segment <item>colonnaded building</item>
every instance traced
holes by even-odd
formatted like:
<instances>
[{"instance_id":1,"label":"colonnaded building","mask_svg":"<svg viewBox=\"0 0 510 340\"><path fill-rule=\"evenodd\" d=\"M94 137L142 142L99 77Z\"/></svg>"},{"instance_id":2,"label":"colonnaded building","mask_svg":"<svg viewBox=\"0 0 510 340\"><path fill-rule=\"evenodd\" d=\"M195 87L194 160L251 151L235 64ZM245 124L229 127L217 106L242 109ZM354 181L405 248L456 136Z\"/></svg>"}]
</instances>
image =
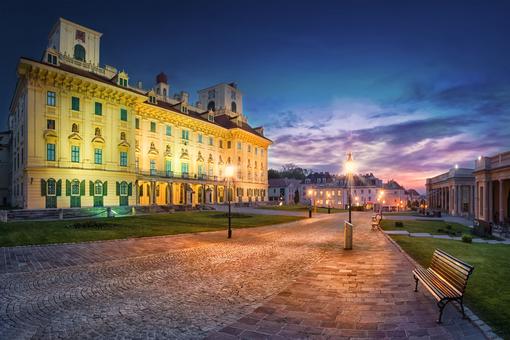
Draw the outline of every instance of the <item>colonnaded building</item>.
<instances>
[{"instance_id":1,"label":"colonnaded building","mask_svg":"<svg viewBox=\"0 0 510 340\"><path fill-rule=\"evenodd\" d=\"M140 83L132 86L128 73L110 66L100 66L100 45L101 33L61 18L50 32L48 46L41 61L21 57L17 68L18 80L10 108L9 125L12 135L12 174L11 205L29 209L42 208L95 207L125 205L193 205L225 202L226 198L225 168L230 162L236 169L233 179L233 200L237 202L267 201L267 150L272 141L263 136L263 127L251 128L243 112L242 94L234 83L223 83L198 91L199 100L195 105L189 104L189 96L185 91L171 98L167 77L162 73L157 76L155 87L145 91Z\"/></svg>"}]
</instances>

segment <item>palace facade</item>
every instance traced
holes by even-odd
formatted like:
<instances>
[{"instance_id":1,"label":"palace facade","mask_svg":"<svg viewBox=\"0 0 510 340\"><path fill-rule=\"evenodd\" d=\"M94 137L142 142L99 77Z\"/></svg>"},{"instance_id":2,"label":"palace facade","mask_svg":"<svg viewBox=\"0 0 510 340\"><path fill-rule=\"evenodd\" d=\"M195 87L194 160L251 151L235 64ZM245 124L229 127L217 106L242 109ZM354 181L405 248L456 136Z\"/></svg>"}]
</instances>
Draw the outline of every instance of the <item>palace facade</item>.
<instances>
[{"instance_id":1,"label":"palace facade","mask_svg":"<svg viewBox=\"0 0 510 340\"><path fill-rule=\"evenodd\" d=\"M198 92L198 102L192 106L185 91L171 97L166 75L162 73L157 76L155 86L145 90L140 82L133 86L128 73L111 66L100 66L100 33L61 18L50 33L48 46L41 61L21 57L17 68L18 80L10 108L9 125L11 132L11 202L13 206L27 209L147 205L190 205L220 203L226 201L226 187L225 168L229 163L236 168L231 184L232 200L236 202L267 201L267 150L272 141L264 136L262 127L252 128L243 113L242 94L235 83L225 83L206 88Z\"/></svg>"}]
</instances>

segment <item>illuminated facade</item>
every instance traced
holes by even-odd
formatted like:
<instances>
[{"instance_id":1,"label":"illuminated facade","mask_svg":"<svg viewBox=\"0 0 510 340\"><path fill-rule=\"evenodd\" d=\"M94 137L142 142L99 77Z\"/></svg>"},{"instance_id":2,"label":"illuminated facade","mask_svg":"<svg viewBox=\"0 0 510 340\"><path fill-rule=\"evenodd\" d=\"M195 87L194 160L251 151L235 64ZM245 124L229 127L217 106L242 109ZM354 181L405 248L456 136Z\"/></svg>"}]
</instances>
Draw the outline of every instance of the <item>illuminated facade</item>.
<instances>
[{"instance_id":1,"label":"illuminated facade","mask_svg":"<svg viewBox=\"0 0 510 340\"><path fill-rule=\"evenodd\" d=\"M18 81L10 109L9 124L12 134L12 179L11 202L13 206L27 209L143 205L189 205L221 203L226 200L225 166L230 163L237 169L233 179L233 202L267 201L267 148L272 142L263 135L263 128L251 128L242 110L242 94L235 84L221 84L199 91L199 102L194 105L189 103L189 96L185 91L171 98L168 82L164 74L158 74L155 87L145 91L140 84L130 86L129 75L110 66L100 67L100 33L60 18L50 34L48 46L41 61L21 58L18 65Z\"/></svg>"}]
</instances>

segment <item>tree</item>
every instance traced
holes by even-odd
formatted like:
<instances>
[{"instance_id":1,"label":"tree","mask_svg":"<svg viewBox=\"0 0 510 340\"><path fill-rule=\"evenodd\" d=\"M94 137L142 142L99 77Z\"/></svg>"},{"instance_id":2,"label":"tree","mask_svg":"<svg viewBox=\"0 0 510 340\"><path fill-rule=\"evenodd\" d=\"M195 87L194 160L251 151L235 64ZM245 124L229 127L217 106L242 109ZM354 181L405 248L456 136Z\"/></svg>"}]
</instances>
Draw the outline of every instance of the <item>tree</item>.
<instances>
[{"instance_id":1,"label":"tree","mask_svg":"<svg viewBox=\"0 0 510 340\"><path fill-rule=\"evenodd\" d=\"M274 169L269 169L268 172L268 179L282 178L280 176L280 175L279 171Z\"/></svg>"}]
</instances>

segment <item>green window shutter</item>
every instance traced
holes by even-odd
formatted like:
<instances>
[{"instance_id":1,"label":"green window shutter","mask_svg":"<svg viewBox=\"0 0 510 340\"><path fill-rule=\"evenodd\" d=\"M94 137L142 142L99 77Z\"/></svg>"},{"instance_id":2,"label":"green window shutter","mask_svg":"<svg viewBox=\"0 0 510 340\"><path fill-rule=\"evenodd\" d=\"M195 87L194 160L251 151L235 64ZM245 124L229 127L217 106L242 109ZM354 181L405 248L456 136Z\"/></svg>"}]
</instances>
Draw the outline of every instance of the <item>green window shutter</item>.
<instances>
[{"instance_id":1,"label":"green window shutter","mask_svg":"<svg viewBox=\"0 0 510 340\"><path fill-rule=\"evenodd\" d=\"M132 183L129 183L128 186L128 196L132 196Z\"/></svg>"},{"instance_id":2,"label":"green window shutter","mask_svg":"<svg viewBox=\"0 0 510 340\"><path fill-rule=\"evenodd\" d=\"M116 182L116 195L119 196L120 194L120 183L118 182Z\"/></svg>"},{"instance_id":3,"label":"green window shutter","mask_svg":"<svg viewBox=\"0 0 510 340\"><path fill-rule=\"evenodd\" d=\"M108 192L107 194L107 182L106 180L103 184L103 196L107 196Z\"/></svg>"},{"instance_id":4,"label":"green window shutter","mask_svg":"<svg viewBox=\"0 0 510 340\"><path fill-rule=\"evenodd\" d=\"M41 196L46 196L46 181L43 179L41 179Z\"/></svg>"},{"instance_id":5,"label":"green window shutter","mask_svg":"<svg viewBox=\"0 0 510 340\"><path fill-rule=\"evenodd\" d=\"M94 196L94 182L90 181L89 182L89 194L90 196Z\"/></svg>"},{"instance_id":6,"label":"green window shutter","mask_svg":"<svg viewBox=\"0 0 510 340\"><path fill-rule=\"evenodd\" d=\"M71 184L69 180L66 180L66 196L70 196L71 194Z\"/></svg>"},{"instance_id":7,"label":"green window shutter","mask_svg":"<svg viewBox=\"0 0 510 340\"><path fill-rule=\"evenodd\" d=\"M84 196L85 194L85 180L82 180L80 183L80 196Z\"/></svg>"},{"instance_id":8,"label":"green window shutter","mask_svg":"<svg viewBox=\"0 0 510 340\"><path fill-rule=\"evenodd\" d=\"M62 181L60 178L57 182L56 192L56 196L61 196L62 186Z\"/></svg>"}]
</instances>

